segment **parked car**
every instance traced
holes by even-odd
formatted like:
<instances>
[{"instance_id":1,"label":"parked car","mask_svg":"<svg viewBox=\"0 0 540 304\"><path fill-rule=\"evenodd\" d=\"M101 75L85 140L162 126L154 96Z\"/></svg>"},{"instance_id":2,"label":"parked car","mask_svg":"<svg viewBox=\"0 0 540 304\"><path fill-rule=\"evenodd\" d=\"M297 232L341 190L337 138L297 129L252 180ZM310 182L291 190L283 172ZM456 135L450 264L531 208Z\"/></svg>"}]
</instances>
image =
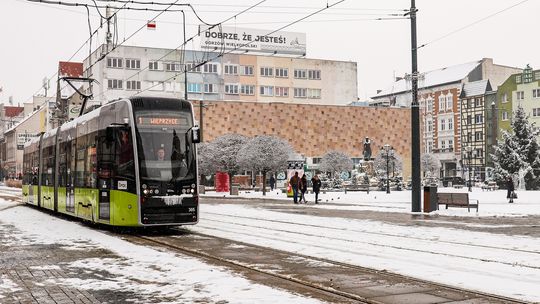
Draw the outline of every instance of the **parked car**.
<instances>
[{"instance_id":1,"label":"parked car","mask_svg":"<svg viewBox=\"0 0 540 304\"><path fill-rule=\"evenodd\" d=\"M443 186L446 187L456 185L464 185L465 183L465 182L462 177L454 176L446 176L448 177L443 177L442 182Z\"/></svg>"}]
</instances>

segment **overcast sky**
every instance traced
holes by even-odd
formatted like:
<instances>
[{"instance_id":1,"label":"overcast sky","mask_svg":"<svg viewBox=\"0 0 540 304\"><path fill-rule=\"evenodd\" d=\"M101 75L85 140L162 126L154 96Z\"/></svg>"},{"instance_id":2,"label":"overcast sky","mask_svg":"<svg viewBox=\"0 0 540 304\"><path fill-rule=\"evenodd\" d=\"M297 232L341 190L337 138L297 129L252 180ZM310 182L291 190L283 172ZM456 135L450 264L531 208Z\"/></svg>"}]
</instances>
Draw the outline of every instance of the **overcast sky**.
<instances>
[{"instance_id":1,"label":"overcast sky","mask_svg":"<svg viewBox=\"0 0 540 304\"><path fill-rule=\"evenodd\" d=\"M434 0L417 0L418 16L418 45L428 44L418 52L418 65L421 72L489 57L493 58L495 63L523 68L528 62L535 70L540 68L540 41L538 37L540 0L454 0L450 1ZM358 87L360 100L374 95L376 91L390 85L394 76L402 76L411 71L410 36L410 20L372 20L378 18L394 18L390 14L401 14L410 7L410 0L361 1L357 0L346 0L333 8L289 27L285 31L304 32L307 36L307 57L358 62ZM11 95L15 103L29 102L33 94L39 91L43 78L53 76L57 70L59 61L68 61L89 37L86 8L31 3L25 0L1 0L0 7L0 86L4 90L0 94L0 102L6 103ZM227 22L228 26L248 27L272 31L338 0L301 0L267 0L257 7ZM173 48L178 47L183 39L180 13L167 12L157 19L157 31L143 29L123 44ZM198 0L188 2L194 5L201 18L208 23L218 23L262 0L237 0L233 2ZM159 13L124 11L118 15L120 42ZM187 27L188 37L196 33L199 22L190 11L187 15ZM71 61L82 61L88 54L89 46L85 45ZM94 7L91 11L92 31L97 27L100 18ZM104 42L104 32L100 31L91 48ZM64 0L64 2L93 3L88 0ZM445 35L464 27L464 29L449 36ZM191 44L187 49L198 48L198 44ZM484 20L481 20L500 11L504 11ZM51 80L51 90L56 86Z\"/></svg>"}]
</instances>

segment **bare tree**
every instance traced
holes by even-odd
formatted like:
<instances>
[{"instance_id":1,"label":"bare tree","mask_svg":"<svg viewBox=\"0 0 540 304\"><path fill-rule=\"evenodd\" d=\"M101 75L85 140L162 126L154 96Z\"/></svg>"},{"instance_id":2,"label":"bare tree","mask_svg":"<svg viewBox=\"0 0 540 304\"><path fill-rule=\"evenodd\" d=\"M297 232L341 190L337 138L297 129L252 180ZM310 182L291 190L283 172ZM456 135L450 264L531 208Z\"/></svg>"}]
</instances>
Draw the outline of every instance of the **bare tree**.
<instances>
[{"instance_id":1,"label":"bare tree","mask_svg":"<svg viewBox=\"0 0 540 304\"><path fill-rule=\"evenodd\" d=\"M438 173L441 166L440 160L434 155L432 154L423 154L421 157L421 168L425 176L428 171L432 177L434 177L438 176Z\"/></svg>"},{"instance_id":2,"label":"bare tree","mask_svg":"<svg viewBox=\"0 0 540 304\"><path fill-rule=\"evenodd\" d=\"M288 159L293 150L288 142L280 138L273 136L263 135L261 136L256 136L247 142L238 153L237 160L241 167L261 173L263 177L263 195L266 195L266 173L273 172L286 168Z\"/></svg>"},{"instance_id":3,"label":"bare tree","mask_svg":"<svg viewBox=\"0 0 540 304\"><path fill-rule=\"evenodd\" d=\"M345 153L338 151L331 151L326 153L321 160L320 166L320 170L324 172L329 172L333 175L344 171L351 171L353 168L353 163L351 159Z\"/></svg>"},{"instance_id":4,"label":"bare tree","mask_svg":"<svg viewBox=\"0 0 540 304\"><path fill-rule=\"evenodd\" d=\"M237 173L240 168L237 159L238 154L241 148L246 144L248 140L245 136L237 134L226 134L215 139L206 146L212 159L211 161L213 165L218 171L225 172L229 175L229 179L231 186L233 176ZM230 191L232 194L232 187L230 187Z\"/></svg>"}]
</instances>

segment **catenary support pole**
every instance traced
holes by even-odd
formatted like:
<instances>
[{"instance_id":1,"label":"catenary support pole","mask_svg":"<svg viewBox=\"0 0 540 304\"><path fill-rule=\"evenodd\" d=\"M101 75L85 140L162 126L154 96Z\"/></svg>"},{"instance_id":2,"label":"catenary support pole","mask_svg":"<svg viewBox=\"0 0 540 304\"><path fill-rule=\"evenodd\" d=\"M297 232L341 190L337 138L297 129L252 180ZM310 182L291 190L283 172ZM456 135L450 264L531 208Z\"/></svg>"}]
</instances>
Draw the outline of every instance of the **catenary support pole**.
<instances>
[{"instance_id":1,"label":"catenary support pole","mask_svg":"<svg viewBox=\"0 0 540 304\"><path fill-rule=\"evenodd\" d=\"M416 23L416 14L417 10L415 6L415 0L411 0L410 16L411 20L411 43L412 65L412 92L411 115L411 131L412 129L411 140L412 166L412 212L421 212L421 187L420 164L420 124L419 115L418 92L418 80L417 57L417 46Z\"/></svg>"}]
</instances>

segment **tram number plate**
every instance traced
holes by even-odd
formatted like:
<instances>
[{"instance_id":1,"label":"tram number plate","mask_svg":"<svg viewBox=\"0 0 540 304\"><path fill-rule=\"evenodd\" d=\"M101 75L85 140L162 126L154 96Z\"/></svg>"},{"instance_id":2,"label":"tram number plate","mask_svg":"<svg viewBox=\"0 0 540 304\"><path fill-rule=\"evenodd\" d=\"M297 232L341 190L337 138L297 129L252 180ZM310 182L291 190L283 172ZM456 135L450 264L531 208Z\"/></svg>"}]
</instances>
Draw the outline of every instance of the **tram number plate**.
<instances>
[{"instance_id":1,"label":"tram number plate","mask_svg":"<svg viewBox=\"0 0 540 304\"><path fill-rule=\"evenodd\" d=\"M118 181L118 190L127 190L128 187L127 182L128 181Z\"/></svg>"},{"instance_id":2,"label":"tram number plate","mask_svg":"<svg viewBox=\"0 0 540 304\"><path fill-rule=\"evenodd\" d=\"M182 205L182 197L180 196L164 196L166 197L162 197L163 202L167 205L169 206L176 205Z\"/></svg>"}]
</instances>

